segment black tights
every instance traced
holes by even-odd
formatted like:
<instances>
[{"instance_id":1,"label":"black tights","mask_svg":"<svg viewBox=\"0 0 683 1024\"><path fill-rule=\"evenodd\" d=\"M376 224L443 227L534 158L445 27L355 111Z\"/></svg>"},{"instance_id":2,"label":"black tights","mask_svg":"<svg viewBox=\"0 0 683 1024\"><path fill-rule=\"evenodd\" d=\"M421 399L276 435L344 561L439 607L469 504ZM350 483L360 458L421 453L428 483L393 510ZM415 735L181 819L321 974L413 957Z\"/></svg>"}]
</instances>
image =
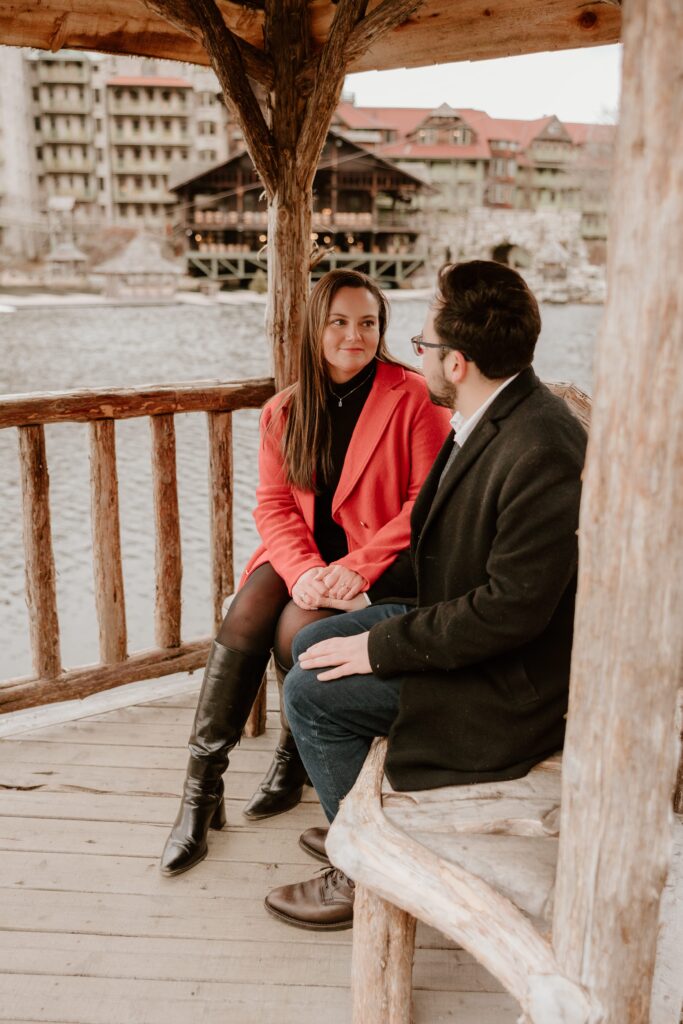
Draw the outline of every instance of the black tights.
<instances>
[{"instance_id":1,"label":"black tights","mask_svg":"<svg viewBox=\"0 0 683 1024\"><path fill-rule=\"evenodd\" d=\"M217 635L218 642L224 646L248 654L259 654L272 649L277 662L286 670L292 667L291 649L293 638L299 630L310 623L337 614L331 609L308 610L299 609L290 598L285 583L269 563L264 563L253 571L233 599Z\"/></svg>"}]
</instances>

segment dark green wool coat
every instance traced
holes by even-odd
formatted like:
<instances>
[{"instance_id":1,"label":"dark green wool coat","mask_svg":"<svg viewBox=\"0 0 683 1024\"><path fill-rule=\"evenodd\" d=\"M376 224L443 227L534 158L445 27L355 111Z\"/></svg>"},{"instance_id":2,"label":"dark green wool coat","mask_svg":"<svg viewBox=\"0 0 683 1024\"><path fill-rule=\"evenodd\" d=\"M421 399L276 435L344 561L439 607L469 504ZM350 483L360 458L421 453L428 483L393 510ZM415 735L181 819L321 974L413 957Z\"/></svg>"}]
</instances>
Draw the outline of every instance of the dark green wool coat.
<instances>
[{"instance_id":1,"label":"dark green wool coat","mask_svg":"<svg viewBox=\"0 0 683 1024\"><path fill-rule=\"evenodd\" d=\"M585 456L586 432L562 400L554 396L528 368L503 390L467 439L437 493L438 480L452 447L452 435L447 439L417 499L412 515L410 559L399 560L382 583L399 594L407 594L406 583L398 584L407 564L417 598L415 609L375 625L368 636L372 670L381 678L399 677L402 681L399 713L390 733L386 770L390 782L398 791L517 778L562 746L567 702L576 582L580 477Z\"/></svg>"}]
</instances>

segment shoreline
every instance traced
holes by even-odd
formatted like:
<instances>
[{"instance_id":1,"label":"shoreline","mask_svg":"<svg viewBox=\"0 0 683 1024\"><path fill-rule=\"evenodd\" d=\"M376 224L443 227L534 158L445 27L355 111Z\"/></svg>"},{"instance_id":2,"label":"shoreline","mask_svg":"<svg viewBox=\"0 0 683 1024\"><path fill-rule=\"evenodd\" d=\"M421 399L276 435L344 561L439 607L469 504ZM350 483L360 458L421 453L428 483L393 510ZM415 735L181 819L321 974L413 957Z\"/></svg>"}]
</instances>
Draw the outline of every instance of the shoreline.
<instances>
[{"instance_id":1,"label":"shoreline","mask_svg":"<svg viewBox=\"0 0 683 1024\"><path fill-rule=\"evenodd\" d=\"M28 309L70 309L144 307L174 307L184 305L200 307L239 306L247 305L266 306L266 295L244 290L220 292L210 296L195 292L178 291L173 296L139 296L111 297L85 292L73 292L57 293L38 290L26 293L15 293L10 290L0 289L0 315L13 313ZM385 293L391 304L414 300L429 300L433 294L432 287L400 290L390 290ZM603 301L565 300L548 297L539 299L543 304L574 305L604 305Z\"/></svg>"}]
</instances>

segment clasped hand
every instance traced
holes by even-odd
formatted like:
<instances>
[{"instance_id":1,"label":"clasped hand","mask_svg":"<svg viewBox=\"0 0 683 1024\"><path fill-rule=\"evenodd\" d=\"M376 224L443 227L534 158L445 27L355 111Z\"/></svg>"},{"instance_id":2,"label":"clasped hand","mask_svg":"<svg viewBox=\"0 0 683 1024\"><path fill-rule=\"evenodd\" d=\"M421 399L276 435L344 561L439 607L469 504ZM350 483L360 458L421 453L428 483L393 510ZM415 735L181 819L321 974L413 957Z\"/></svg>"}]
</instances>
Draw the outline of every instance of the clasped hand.
<instances>
[{"instance_id":1,"label":"clasped hand","mask_svg":"<svg viewBox=\"0 0 683 1024\"><path fill-rule=\"evenodd\" d=\"M352 570L340 565L314 567L303 573L292 588L292 599L297 606L304 610L314 610L320 608L329 608L344 611L348 611L365 607L366 602L361 592L366 583L364 577Z\"/></svg>"}]
</instances>

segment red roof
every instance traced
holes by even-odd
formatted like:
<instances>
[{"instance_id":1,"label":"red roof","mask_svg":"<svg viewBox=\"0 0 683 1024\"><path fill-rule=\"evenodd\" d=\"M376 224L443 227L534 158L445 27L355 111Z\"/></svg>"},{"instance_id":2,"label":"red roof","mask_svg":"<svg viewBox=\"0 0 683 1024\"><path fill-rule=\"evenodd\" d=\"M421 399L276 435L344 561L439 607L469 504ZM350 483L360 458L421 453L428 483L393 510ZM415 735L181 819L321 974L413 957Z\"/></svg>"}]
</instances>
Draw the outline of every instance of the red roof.
<instances>
[{"instance_id":1,"label":"red roof","mask_svg":"<svg viewBox=\"0 0 683 1024\"><path fill-rule=\"evenodd\" d=\"M576 146L589 142L609 144L613 141L615 127L611 125L597 125L563 122L551 115L532 120L493 118L484 111L467 108L451 108L454 114L473 130L476 140L467 146L450 143L427 144L416 138L410 138L436 111L429 108L402 108L356 107L346 101L338 107L339 118L351 129L393 129L399 136L397 141L383 145L375 150L388 158L446 160L458 158L471 159L488 159L491 154L491 143L500 140L517 143L519 162L524 162L523 152L556 119Z\"/></svg>"},{"instance_id":2,"label":"red roof","mask_svg":"<svg viewBox=\"0 0 683 1024\"><path fill-rule=\"evenodd\" d=\"M154 87L165 88L191 88L191 84L187 81L181 78L150 76L119 76L107 80L107 85L112 86Z\"/></svg>"},{"instance_id":3,"label":"red roof","mask_svg":"<svg viewBox=\"0 0 683 1024\"><path fill-rule=\"evenodd\" d=\"M614 143L616 132L616 125L608 124L586 124L582 123L562 122L575 144L580 145L588 143L597 143L610 145Z\"/></svg>"}]
</instances>

